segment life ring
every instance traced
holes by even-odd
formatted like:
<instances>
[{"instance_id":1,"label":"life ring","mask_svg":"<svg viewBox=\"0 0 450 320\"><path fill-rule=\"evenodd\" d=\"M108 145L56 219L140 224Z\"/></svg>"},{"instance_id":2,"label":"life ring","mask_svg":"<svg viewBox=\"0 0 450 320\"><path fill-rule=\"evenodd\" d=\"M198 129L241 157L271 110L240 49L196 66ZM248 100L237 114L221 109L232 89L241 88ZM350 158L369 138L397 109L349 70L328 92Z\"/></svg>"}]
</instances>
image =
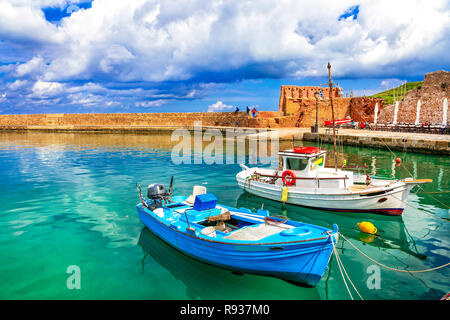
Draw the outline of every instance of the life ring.
<instances>
[{"instance_id":1,"label":"life ring","mask_svg":"<svg viewBox=\"0 0 450 320\"><path fill-rule=\"evenodd\" d=\"M293 186L295 184L296 178L295 174L291 171L289 170L287 170L283 172L282 177L282 181L288 186ZM288 176L290 177L287 177Z\"/></svg>"}]
</instances>

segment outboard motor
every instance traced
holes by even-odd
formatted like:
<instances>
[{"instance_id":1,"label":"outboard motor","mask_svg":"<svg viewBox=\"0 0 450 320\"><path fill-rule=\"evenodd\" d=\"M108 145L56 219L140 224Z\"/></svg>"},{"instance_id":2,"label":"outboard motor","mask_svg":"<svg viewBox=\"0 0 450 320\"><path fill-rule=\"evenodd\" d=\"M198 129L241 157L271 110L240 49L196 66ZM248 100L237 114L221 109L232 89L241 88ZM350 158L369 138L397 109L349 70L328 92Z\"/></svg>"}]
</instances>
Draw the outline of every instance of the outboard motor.
<instances>
[{"instance_id":1,"label":"outboard motor","mask_svg":"<svg viewBox=\"0 0 450 320\"><path fill-rule=\"evenodd\" d=\"M163 184L162 184L155 183L148 186L148 192L147 194L148 198L153 200L158 199L162 199L167 196L168 196L168 194Z\"/></svg>"}]
</instances>

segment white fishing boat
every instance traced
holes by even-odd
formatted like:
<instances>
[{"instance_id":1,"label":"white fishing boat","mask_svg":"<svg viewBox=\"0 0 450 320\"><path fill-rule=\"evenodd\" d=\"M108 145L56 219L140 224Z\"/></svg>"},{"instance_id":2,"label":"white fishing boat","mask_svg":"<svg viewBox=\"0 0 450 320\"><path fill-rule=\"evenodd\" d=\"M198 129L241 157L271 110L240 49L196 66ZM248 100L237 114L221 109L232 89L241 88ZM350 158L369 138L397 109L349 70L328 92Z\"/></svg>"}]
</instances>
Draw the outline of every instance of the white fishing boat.
<instances>
[{"instance_id":1,"label":"white fishing boat","mask_svg":"<svg viewBox=\"0 0 450 320\"><path fill-rule=\"evenodd\" d=\"M433 181L429 179L417 179L409 178L401 180L390 180L372 179L369 175L361 176L337 167L337 154L335 126L337 122L334 117L333 98L333 84L331 76L331 66L328 62L330 102L332 117L331 124L333 128L334 148L334 168L325 168L326 151L313 147L301 147L279 152L282 161L278 169L250 168L241 164L243 170L237 174L236 178L239 186L249 193L273 200L296 205L324 210L343 212L364 212L391 215L401 215L407 203L408 194L414 186Z\"/></svg>"},{"instance_id":2,"label":"white fishing boat","mask_svg":"<svg viewBox=\"0 0 450 320\"><path fill-rule=\"evenodd\" d=\"M431 179L414 179L410 178L399 180L388 180L374 179L367 175L359 175L353 172L337 168L328 168L324 166L327 151L312 147L301 147L279 152L282 162L281 166L277 169L260 168L254 167L250 168L241 164L242 171L238 173L236 177L238 185L248 193L273 200L306 207L339 212L366 212L391 215L401 215L407 203L407 197L412 188L416 185L431 182Z\"/></svg>"}]
</instances>

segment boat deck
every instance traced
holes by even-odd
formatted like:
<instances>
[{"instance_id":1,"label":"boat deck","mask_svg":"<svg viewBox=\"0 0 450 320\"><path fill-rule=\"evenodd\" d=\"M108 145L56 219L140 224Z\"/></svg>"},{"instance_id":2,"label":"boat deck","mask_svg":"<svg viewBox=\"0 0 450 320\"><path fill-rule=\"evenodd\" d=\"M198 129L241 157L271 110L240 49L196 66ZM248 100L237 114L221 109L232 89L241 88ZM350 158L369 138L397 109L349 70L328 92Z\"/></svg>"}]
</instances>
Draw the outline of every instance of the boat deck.
<instances>
[{"instance_id":1,"label":"boat deck","mask_svg":"<svg viewBox=\"0 0 450 320\"><path fill-rule=\"evenodd\" d=\"M287 229L285 228L273 225L270 225L263 223L254 226L250 226L237 230L233 232L229 235L224 237L224 239L245 240L260 240L267 237L281 232Z\"/></svg>"},{"instance_id":2,"label":"boat deck","mask_svg":"<svg viewBox=\"0 0 450 320\"><path fill-rule=\"evenodd\" d=\"M354 184L356 185L351 185L349 188L350 191L356 192L365 191L369 189L373 189L374 187L375 186L367 185L362 185Z\"/></svg>"},{"instance_id":3,"label":"boat deck","mask_svg":"<svg viewBox=\"0 0 450 320\"><path fill-rule=\"evenodd\" d=\"M211 239L211 238L221 239L225 241L252 242L258 243L294 241L309 238L323 238L326 229L318 226L314 226L294 221L271 217L267 219L269 213L265 210L259 210L256 214L245 208L236 209L222 205L218 205L214 208L200 211L196 210L185 202L186 197L173 197L173 202L163 208L154 210L153 213L157 218L176 230L184 232L190 228L197 237ZM209 221L208 218L216 216L224 212L224 210L229 212L231 219L223 222L220 224L215 221Z\"/></svg>"}]
</instances>

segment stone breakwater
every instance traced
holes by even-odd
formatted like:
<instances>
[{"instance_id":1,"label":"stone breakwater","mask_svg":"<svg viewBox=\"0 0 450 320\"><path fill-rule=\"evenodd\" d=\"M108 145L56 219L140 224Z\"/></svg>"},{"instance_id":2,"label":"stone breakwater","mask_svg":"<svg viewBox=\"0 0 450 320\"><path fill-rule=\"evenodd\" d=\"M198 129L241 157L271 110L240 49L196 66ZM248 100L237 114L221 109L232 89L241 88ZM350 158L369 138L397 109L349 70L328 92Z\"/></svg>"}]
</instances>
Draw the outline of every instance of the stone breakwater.
<instances>
[{"instance_id":1,"label":"stone breakwater","mask_svg":"<svg viewBox=\"0 0 450 320\"><path fill-rule=\"evenodd\" d=\"M307 97L294 98L290 96L281 99L283 102L278 111L259 111L255 119L243 112L206 112L184 113L136 113L92 114L37 114L15 115L0 115L0 130L37 130L60 131L114 131L118 132L133 131L154 131L156 127L162 128L185 127L192 127L196 121L202 122L202 126L226 127L261 128L290 128L309 127L314 125L316 117L316 100L308 94ZM358 120L361 116L373 118L374 105L378 102L381 109L382 102L372 98L348 98L336 97L334 101L335 119L341 119L347 116ZM329 99L318 99L318 119L319 125L323 125L324 121L332 119L330 103ZM291 91L281 91L285 94L292 93Z\"/></svg>"},{"instance_id":2,"label":"stone breakwater","mask_svg":"<svg viewBox=\"0 0 450 320\"><path fill-rule=\"evenodd\" d=\"M9 139L11 134L19 134L27 139L39 135L39 139L58 139L59 135L48 135L40 132L60 132L74 135L70 132L87 133L91 132L100 133L144 133L150 137L173 133L174 129L180 128L193 129L194 121L202 121L202 128L214 127L223 130L229 127L236 127L233 121L241 121L242 128L259 125L268 118L250 119L245 114L223 113L182 113L170 114L103 114L15 115L0 115L0 129L3 139ZM393 150L450 155L450 136L444 135L370 131L346 129L339 129L338 140L341 144L386 149L386 145ZM274 134L278 136L280 141L317 141L317 135L309 132L309 128L289 128L269 129L270 132L255 133L249 132L249 138L258 139L259 135L265 135L266 139ZM325 133L325 129L321 128L319 136L321 141L325 143L333 143L332 135ZM116 135L122 143L130 143L130 139L136 139L134 135ZM100 138L95 135L88 135L96 144ZM76 140L87 136L76 134ZM261 116L271 116L270 112Z\"/></svg>"},{"instance_id":3,"label":"stone breakwater","mask_svg":"<svg viewBox=\"0 0 450 320\"><path fill-rule=\"evenodd\" d=\"M200 121L202 126L227 127L269 128L280 124L275 121L279 112L273 112L261 111L256 118L251 118L244 112L235 113L231 112L175 113L146 113L100 114L37 114L15 115L0 115L0 130L37 130L60 131L144 131L153 131L157 128L161 129L165 128L172 129L175 127L192 127L196 121Z\"/></svg>"}]
</instances>

